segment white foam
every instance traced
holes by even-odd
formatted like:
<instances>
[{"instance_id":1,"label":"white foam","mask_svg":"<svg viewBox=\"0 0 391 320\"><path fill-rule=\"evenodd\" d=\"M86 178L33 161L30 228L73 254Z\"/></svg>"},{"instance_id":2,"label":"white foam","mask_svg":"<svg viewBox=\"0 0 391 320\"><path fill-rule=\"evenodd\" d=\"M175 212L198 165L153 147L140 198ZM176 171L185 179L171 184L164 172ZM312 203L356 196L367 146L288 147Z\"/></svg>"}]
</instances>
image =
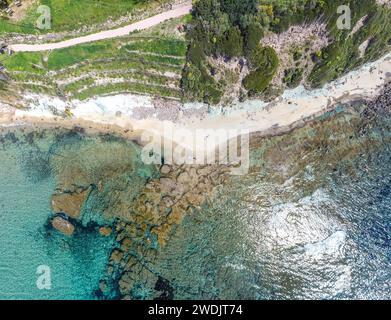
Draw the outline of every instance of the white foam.
<instances>
[{"instance_id":1,"label":"white foam","mask_svg":"<svg viewBox=\"0 0 391 320\"><path fill-rule=\"evenodd\" d=\"M311 195L303 198L296 202L290 202L277 204L273 206L271 210L267 213L267 217L261 226L263 235L265 239L264 247L268 250L282 249L286 249L304 245L310 243L315 243L326 238L337 229L343 229L340 223L330 215L320 214L325 211L325 207L329 210L333 210L334 204L327 194L323 189L318 189Z\"/></svg>"},{"instance_id":2,"label":"white foam","mask_svg":"<svg viewBox=\"0 0 391 320\"><path fill-rule=\"evenodd\" d=\"M72 107L72 112L75 117L87 117L90 115L111 116L115 116L119 112L125 116L131 117L133 114L135 108L154 108L153 102L151 97L147 96L134 95L128 94L120 94L111 96L99 97L82 101L76 100L72 101L73 109Z\"/></svg>"},{"instance_id":3,"label":"white foam","mask_svg":"<svg viewBox=\"0 0 391 320\"><path fill-rule=\"evenodd\" d=\"M313 243L306 244L304 247L305 253L308 257L309 256L314 259L322 259L325 255L332 256L338 256L342 255L343 246L344 246L346 238L346 231L337 231L327 238L323 240Z\"/></svg>"}]
</instances>

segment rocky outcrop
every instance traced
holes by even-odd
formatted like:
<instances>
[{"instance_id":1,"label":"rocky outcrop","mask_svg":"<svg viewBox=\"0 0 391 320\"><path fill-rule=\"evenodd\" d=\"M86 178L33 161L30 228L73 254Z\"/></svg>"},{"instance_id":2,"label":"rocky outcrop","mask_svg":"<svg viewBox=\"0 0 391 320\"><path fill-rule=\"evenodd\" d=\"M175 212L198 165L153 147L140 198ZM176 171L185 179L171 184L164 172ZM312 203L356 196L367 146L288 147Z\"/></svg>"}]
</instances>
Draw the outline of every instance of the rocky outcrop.
<instances>
[{"instance_id":1,"label":"rocky outcrop","mask_svg":"<svg viewBox=\"0 0 391 320\"><path fill-rule=\"evenodd\" d=\"M163 165L160 169L160 177L149 181L131 206L132 210L128 217L127 221L119 221L116 226L116 239L121 246L113 251L107 269L107 278L104 282L118 282L119 296L124 299L170 299L174 298L174 293L167 280L162 278L152 270L159 249L165 246L169 240L176 225L180 224L185 216L201 208L202 204L213 196L215 188L226 181L229 168L221 166L175 166ZM150 292L148 296L144 296L146 292ZM115 279L119 273L120 277Z\"/></svg>"},{"instance_id":2,"label":"rocky outcrop","mask_svg":"<svg viewBox=\"0 0 391 320\"><path fill-rule=\"evenodd\" d=\"M81 210L83 205L89 194L90 189L77 188L74 192L61 192L57 193L52 196L52 210L56 213L63 213L72 218L76 219L80 218Z\"/></svg>"},{"instance_id":3,"label":"rocky outcrop","mask_svg":"<svg viewBox=\"0 0 391 320\"><path fill-rule=\"evenodd\" d=\"M364 117L367 119L373 119L380 116L385 116L389 114L391 110L391 83L390 81L384 88L379 96L378 95L375 99L368 101L365 102L365 103L367 107L363 110L362 115ZM391 77L390 80L391 81Z\"/></svg>"},{"instance_id":4,"label":"rocky outcrop","mask_svg":"<svg viewBox=\"0 0 391 320\"><path fill-rule=\"evenodd\" d=\"M99 228L99 233L103 236L107 237L111 235L112 233L112 228L110 227L106 227L108 226Z\"/></svg>"},{"instance_id":5,"label":"rocky outcrop","mask_svg":"<svg viewBox=\"0 0 391 320\"><path fill-rule=\"evenodd\" d=\"M52 210L55 218L49 220L54 229L68 236L84 232L95 232L116 241L110 254L106 274L101 280L96 292L97 297L119 297L124 299L151 298L173 298L175 294L168 280L163 278L154 269L159 252L168 242L178 226L187 215L196 213L206 201L212 198L217 187L227 181L230 168L226 166L210 165L200 166L178 165L147 166L138 159L139 147L121 139L104 136L96 143L87 139L72 139L60 142L50 161L57 184L52 200Z\"/></svg>"},{"instance_id":6,"label":"rocky outcrop","mask_svg":"<svg viewBox=\"0 0 391 320\"><path fill-rule=\"evenodd\" d=\"M51 204L53 213L58 215L52 220L52 226L58 231L68 236L72 236L75 230L75 227L69 220L76 222L80 221L81 217L81 211L84 204L90 193L90 188L73 188L72 191L65 191L57 189L56 193L52 195L52 199Z\"/></svg>"},{"instance_id":7,"label":"rocky outcrop","mask_svg":"<svg viewBox=\"0 0 391 320\"><path fill-rule=\"evenodd\" d=\"M63 234L67 236L72 236L75 230L75 226L72 223L65 219L59 216L57 216L52 219L51 223L54 229L55 229Z\"/></svg>"}]
</instances>

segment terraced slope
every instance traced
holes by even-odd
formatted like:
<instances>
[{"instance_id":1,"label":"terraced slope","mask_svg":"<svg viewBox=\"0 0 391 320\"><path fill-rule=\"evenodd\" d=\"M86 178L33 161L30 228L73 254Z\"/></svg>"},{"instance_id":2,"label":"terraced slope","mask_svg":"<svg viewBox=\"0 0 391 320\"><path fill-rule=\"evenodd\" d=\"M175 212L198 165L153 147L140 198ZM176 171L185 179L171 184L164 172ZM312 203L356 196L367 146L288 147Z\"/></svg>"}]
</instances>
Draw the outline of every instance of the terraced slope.
<instances>
[{"instance_id":1,"label":"terraced slope","mask_svg":"<svg viewBox=\"0 0 391 320\"><path fill-rule=\"evenodd\" d=\"M186 43L183 39L172 37L159 37L148 35L135 34L130 36L113 40L102 41L49 52L29 53L16 53L8 59L3 62L15 87L38 93L46 93L68 99L78 99L83 100L94 96L121 93L149 94L155 96L176 99L180 99L180 89L179 89L181 74L185 62L186 48Z\"/></svg>"}]
</instances>

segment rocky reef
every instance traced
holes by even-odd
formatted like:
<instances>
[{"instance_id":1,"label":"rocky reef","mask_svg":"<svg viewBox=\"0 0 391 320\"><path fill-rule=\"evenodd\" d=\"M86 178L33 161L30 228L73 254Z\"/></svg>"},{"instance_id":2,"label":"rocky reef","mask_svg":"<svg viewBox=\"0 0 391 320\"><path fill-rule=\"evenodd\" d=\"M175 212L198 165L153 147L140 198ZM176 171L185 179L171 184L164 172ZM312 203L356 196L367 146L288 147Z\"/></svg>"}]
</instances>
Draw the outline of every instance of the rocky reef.
<instances>
[{"instance_id":1,"label":"rocky reef","mask_svg":"<svg viewBox=\"0 0 391 320\"><path fill-rule=\"evenodd\" d=\"M213 198L215 191L228 180L230 167L217 165L202 166L176 165L147 166L142 163L140 157L140 148L135 143L111 136L88 137L78 130L70 132L64 131L49 148L48 161L51 173L57 182L51 199L51 214L48 218L47 228L53 229L67 237L72 237L84 232L95 232L103 237L113 237L116 243L110 255L105 276L103 277L95 294L100 298L115 298L134 299L151 298L168 299L173 297L173 291L170 287L169 281L153 270L153 265L159 251L166 246L175 230L187 214L200 210L204 203Z\"/></svg>"},{"instance_id":2,"label":"rocky reef","mask_svg":"<svg viewBox=\"0 0 391 320\"><path fill-rule=\"evenodd\" d=\"M107 270L107 277L103 281L105 288L114 287L113 283L118 283L118 296L125 299L167 299L173 296L167 279L163 279L153 268L158 251L166 245L175 229L187 214L200 209L204 202L213 197L213 193L219 185L223 184L228 178L227 172L228 168L220 166L205 166L201 167L189 166L173 166L163 165L160 169L160 178L149 181L139 196L132 205L132 211L126 221L117 221L116 226L117 240L120 245L112 253ZM111 283L108 287L107 283Z\"/></svg>"},{"instance_id":3,"label":"rocky reef","mask_svg":"<svg viewBox=\"0 0 391 320\"><path fill-rule=\"evenodd\" d=\"M133 210L129 221L118 220L115 227L117 240L119 245L112 253L105 278L101 280L106 291L102 293L108 297L113 296L113 292L109 292L107 288L116 288L115 296L124 299L166 299L175 297L175 290L170 283L172 279L168 278L156 269L156 261L161 258L159 254L163 248L169 244L170 238L187 215L191 214L196 216L202 205L216 196L216 190L232 183L237 179L229 176L225 167L212 166L198 167L189 166L175 167L164 165L160 168L160 178L150 180L132 206ZM372 138L363 132L364 128L373 127L376 120L382 120L390 114L390 89L388 85L379 97L371 101L359 101L346 105L341 105L335 110L320 117L289 134L269 137L258 137L254 135L251 140L251 169L248 177L240 177L245 180L255 176L261 177L265 184L280 182L283 186L290 177L295 177L292 182L300 192L298 196L306 196L327 184L327 176L321 177L316 173L325 172L336 173L342 170L354 178L357 174L357 167L350 159L361 159L363 150L372 155L386 140ZM282 195L288 191L283 188L275 193ZM301 176L306 181L305 185L301 185ZM383 130L388 130L382 123Z\"/></svg>"},{"instance_id":4,"label":"rocky reef","mask_svg":"<svg viewBox=\"0 0 391 320\"><path fill-rule=\"evenodd\" d=\"M88 196L90 192L90 189L85 189L80 188L72 191L64 192L65 193L60 192L53 195L52 200L52 210L57 213L63 213L75 219L79 218L81 211L82 207Z\"/></svg>"},{"instance_id":5,"label":"rocky reef","mask_svg":"<svg viewBox=\"0 0 391 320\"><path fill-rule=\"evenodd\" d=\"M57 216L53 218L51 222L53 227L54 228L60 232L67 236L72 236L75 229L75 226L70 222L66 219L59 216Z\"/></svg>"},{"instance_id":6,"label":"rocky reef","mask_svg":"<svg viewBox=\"0 0 391 320\"><path fill-rule=\"evenodd\" d=\"M103 237L112 237L114 245L108 258L105 272L96 288L95 297L103 299L171 299L184 296L178 289L175 276L159 267L165 252L172 242L188 217L196 221L197 215L218 198L220 190L256 178L261 185L274 185L273 194L285 199L292 188L297 189L297 197L306 197L325 185L342 171L352 179L360 179L356 162L372 155L385 144L390 144L388 132L390 128L391 86L387 85L380 96L371 101L357 101L339 106L335 109L287 133L271 136L252 135L250 142L250 173L240 178L229 176L229 167L221 165L198 166L186 165L179 166L173 165L147 166L140 159L140 147L136 143L112 136L104 135L89 137L79 130L62 130L47 149L28 156L24 164L35 169L39 168L42 175L53 174L56 182L51 200L51 214L48 218L48 227L71 239L84 232L93 232ZM37 149L36 141L40 134L25 131L25 141ZM1 140L22 143L19 136L9 132ZM271 205L266 193L256 196L256 203ZM243 196L243 201L253 202L254 195Z\"/></svg>"},{"instance_id":7,"label":"rocky reef","mask_svg":"<svg viewBox=\"0 0 391 320\"><path fill-rule=\"evenodd\" d=\"M97 296L102 297L120 297L125 299L144 298L172 298L172 291L169 286L168 280L164 279L157 273L153 271L153 265L158 251L165 246L176 226L180 224L186 214L200 209L204 202L213 197L213 192L228 179L228 172L229 168L221 166L180 166L162 165L156 178L149 179L139 191L137 197L128 200L126 207L121 202L114 204L110 211L116 213L116 218L112 223L112 227L99 225L98 230L102 236L109 236L114 232L118 246L112 251L109 261L106 275L99 285ZM82 222L90 193L103 191L103 186L107 181L101 180L97 189L74 188L73 192L56 189L52 202L53 213L60 213L64 216L56 216L51 220L53 227L67 236L71 236L75 229L69 218ZM126 187L125 190L112 190L118 193L127 193Z\"/></svg>"}]
</instances>

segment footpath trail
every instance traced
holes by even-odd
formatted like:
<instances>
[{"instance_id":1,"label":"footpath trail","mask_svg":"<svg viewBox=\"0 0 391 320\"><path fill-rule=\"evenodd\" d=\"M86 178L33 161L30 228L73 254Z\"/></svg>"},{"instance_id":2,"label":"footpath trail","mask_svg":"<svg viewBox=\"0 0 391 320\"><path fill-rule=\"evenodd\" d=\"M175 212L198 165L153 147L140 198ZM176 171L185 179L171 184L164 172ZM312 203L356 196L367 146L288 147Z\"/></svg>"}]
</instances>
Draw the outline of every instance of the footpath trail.
<instances>
[{"instance_id":1,"label":"footpath trail","mask_svg":"<svg viewBox=\"0 0 391 320\"><path fill-rule=\"evenodd\" d=\"M104 31L89 35L71 39L59 42L42 44L15 44L8 47L15 52L35 52L52 50L66 48L85 43L125 36L134 31L147 29L170 19L180 17L190 13L192 6L190 1L172 8L173 9L132 24L116 29Z\"/></svg>"}]
</instances>

